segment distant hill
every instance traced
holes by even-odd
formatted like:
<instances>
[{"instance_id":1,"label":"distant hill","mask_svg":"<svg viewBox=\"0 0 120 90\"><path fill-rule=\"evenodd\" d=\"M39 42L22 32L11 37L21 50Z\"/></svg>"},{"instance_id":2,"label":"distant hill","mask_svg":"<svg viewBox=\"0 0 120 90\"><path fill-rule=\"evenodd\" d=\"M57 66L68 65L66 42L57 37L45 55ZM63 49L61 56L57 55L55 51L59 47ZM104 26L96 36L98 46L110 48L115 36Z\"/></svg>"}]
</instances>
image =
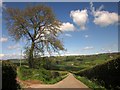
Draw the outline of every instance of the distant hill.
<instances>
[{"instance_id":1,"label":"distant hill","mask_svg":"<svg viewBox=\"0 0 120 90\"><path fill-rule=\"evenodd\" d=\"M37 68L39 67L43 67L47 69L54 70L61 70L74 71L78 71L93 67L93 66L98 65L113 59L119 56L120 54L120 53L114 52L116 53L106 53L91 55L80 55L64 56L55 56L47 57L35 58L35 64ZM18 59L8 59L14 63L17 63L15 64L20 65L20 60ZM21 60L22 64L22 65L26 65L27 64L27 60L23 59Z\"/></svg>"},{"instance_id":2,"label":"distant hill","mask_svg":"<svg viewBox=\"0 0 120 90\"><path fill-rule=\"evenodd\" d=\"M69 56L62 56L52 57L54 56L50 57L38 58L35 60L36 64L36 65L40 65L42 64L46 69L55 70L75 71L79 71L85 69L91 68L92 67L103 63L118 57L120 54L120 53L102 53L104 54L90 55L85 55Z\"/></svg>"}]
</instances>

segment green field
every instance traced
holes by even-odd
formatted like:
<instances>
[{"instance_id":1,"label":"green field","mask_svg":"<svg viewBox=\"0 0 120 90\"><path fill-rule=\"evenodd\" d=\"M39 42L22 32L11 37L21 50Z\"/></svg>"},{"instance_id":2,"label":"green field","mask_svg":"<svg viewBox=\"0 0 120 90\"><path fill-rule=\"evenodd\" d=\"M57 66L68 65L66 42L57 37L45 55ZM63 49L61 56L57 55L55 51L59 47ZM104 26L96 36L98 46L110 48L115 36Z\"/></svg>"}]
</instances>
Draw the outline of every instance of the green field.
<instances>
[{"instance_id":1,"label":"green field","mask_svg":"<svg viewBox=\"0 0 120 90\"><path fill-rule=\"evenodd\" d=\"M23 59L25 60L8 60L10 61L17 65L18 71L17 70L18 77L22 80L38 80L43 82L44 83L48 84L52 84L57 82L61 80L66 77L67 73L70 72L76 75L75 77L79 80L86 84L87 85L91 88L93 89L98 88L103 88L105 89L106 87L104 88L105 85L100 83L100 81L95 78L92 80L91 78L95 75L99 76L99 74L97 74L99 70L100 69L96 69L96 74L93 75L91 73L89 74L88 72L86 77L86 73L85 75L78 74L87 70L90 72L92 69L93 71L95 70L91 68L98 68L100 66L104 65L105 68L107 66L103 64L105 64L114 60L119 57L120 57L120 53L104 53L102 54L92 55L88 55L70 56L61 56L53 57L55 56L48 57L36 58L34 59L35 67L34 69L29 69L28 66L27 60ZM105 75L103 76L109 76L107 72ZM113 72L116 76L117 75L119 74L115 72L115 73ZM20 65L20 61L21 61L21 68ZM114 87L112 87L113 90L114 90ZM91 74L93 76L90 76L90 74ZM108 90L111 88L109 87L109 89ZM114 69L110 69L112 70ZM113 71L109 71L111 72ZM111 65L112 67L112 64ZM119 86L118 87L119 89Z\"/></svg>"},{"instance_id":2,"label":"green field","mask_svg":"<svg viewBox=\"0 0 120 90\"><path fill-rule=\"evenodd\" d=\"M79 71L85 69L90 68L96 65L98 65L113 59L119 56L119 53L106 53L104 54L92 55L88 55L72 56L61 56L55 57L53 56L48 58L48 57L41 58L39 59L40 58L35 59L36 65L36 67L41 68L39 67L43 67L49 70L60 70L64 71L62 70L67 71ZM20 65L20 60L11 60L11 61L19 66ZM22 60L21 63L22 61L22 65L27 65L27 61L26 60Z\"/></svg>"}]
</instances>

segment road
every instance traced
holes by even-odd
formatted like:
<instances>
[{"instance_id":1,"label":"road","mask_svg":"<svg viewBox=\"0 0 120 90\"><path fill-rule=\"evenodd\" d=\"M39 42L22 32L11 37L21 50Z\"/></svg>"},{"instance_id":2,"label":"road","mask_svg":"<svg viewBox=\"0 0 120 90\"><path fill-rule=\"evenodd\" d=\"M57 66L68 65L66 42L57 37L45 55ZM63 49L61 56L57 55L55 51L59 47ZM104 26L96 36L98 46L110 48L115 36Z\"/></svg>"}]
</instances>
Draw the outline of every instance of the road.
<instances>
[{"instance_id":1,"label":"road","mask_svg":"<svg viewBox=\"0 0 120 90\"><path fill-rule=\"evenodd\" d=\"M66 78L59 82L55 84L51 85L37 84L30 85L29 88L88 88L88 87L74 77L73 74L69 73L69 74Z\"/></svg>"}]
</instances>

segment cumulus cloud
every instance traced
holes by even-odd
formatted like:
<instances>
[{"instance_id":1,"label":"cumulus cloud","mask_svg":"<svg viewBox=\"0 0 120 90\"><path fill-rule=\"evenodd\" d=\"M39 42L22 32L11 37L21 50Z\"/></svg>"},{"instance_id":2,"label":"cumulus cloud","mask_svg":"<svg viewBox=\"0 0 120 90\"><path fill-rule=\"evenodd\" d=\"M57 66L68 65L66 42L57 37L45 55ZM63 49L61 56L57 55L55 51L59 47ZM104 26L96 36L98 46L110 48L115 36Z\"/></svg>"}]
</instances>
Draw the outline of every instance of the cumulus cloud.
<instances>
[{"instance_id":1,"label":"cumulus cloud","mask_svg":"<svg viewBox=\"0 0 120 90\"><path fill-rule=\"evenodd\" d=\"M107 11L98 11L94 14L95 18L93 22L97 25L104 26L106 26L117 23L118 21L118 14L113 12L111 13Z\"/></svg>"},{"instance_id":2,"label":"cumulus cloud","mask_svg":"<svg viewBox=\"0 0 120 90\"><path fill-rule=\"evenodd\" d=\"M60 28L62 31L74 31L75 29L74 25L68 22L66 23L62 23L62 24Z\"/></svg>"},{"instance_id":3,"label":"cumulus cloud","mask_svg":"<svg viewBox=\"0 0 120 90\"><path fill-rule=\"evenodd\" d=\"M108 11L102 10L104 6L102 5L98 8L100 9L95 10L95 7L93 7L93 3L91 1L90 5L91 5L92 16L93 14L94 18L93 22L97 25L101 26L102 27L108 26L113 24L118 23L118 14L114 12L110 12Z\"/></svg>"},{"instance_id":4,"label":"cumulus cloud","mask_svg":"<svg viewBox=\"0 0 120 90\"><path fill-rule=\"evenodd\" d=\"M72 36L71 34L65 34L65 36L69 37L73 37Z\"/></svg>"},{"instance_id":5,"label":"cumulus cloud","mask_svg":"<svg viewBox=\"0 0 120 90\"><path fill-rule=\"evenodd\" d=\"M88 46L84 48L82 49L84 50L90 50L94 48L93 46Z\"/></svg>"},{"instance_id":6,"label":"cumulus cloud","mask_svg":"<svg viewBox=\"0 0 120 90\"><path fill-rule=\"evenodd\" d=\"M5 37L1 37L0 40L0 42L7 42L8 40L9 39Z\"/></svg>"},{"instance_id":7,"label":"cumulus cloud","mask_svg":"<svg viewBox=\"0 0 120 90\"><path fill-rule=\"evenodd\" d=\"M86 29L86 24L88 20L88 13L86 9L82 10L81 11L79 10L75 10L74 12L74 10L70 12L70 16L73 20L73 22L77 24L77 25L81 27L79 28L83 30Z\"/></svg>"},{"instance_id":8,"label":"cumulus cloud","mask_svg":"<svg viewBox=\"0 0 120 90\"><path fill-rule=\"evenodd\" d=\"M20 49L20 45L18 44L14 44L16 45L8 46L8 49Z\"/></svg>"}]
</instances>

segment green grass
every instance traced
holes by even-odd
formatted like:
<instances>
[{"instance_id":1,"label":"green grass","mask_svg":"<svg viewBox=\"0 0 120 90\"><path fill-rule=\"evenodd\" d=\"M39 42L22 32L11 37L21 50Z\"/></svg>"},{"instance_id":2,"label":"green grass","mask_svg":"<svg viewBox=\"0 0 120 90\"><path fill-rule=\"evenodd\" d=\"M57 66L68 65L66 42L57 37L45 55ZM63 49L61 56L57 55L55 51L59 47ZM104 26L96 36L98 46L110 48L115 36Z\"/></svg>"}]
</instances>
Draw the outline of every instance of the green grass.
<instances>
[{"instance_id":1,"label":"green grass","mask_svg":"<svg viewBox=\"0 0 120 90\"><path fill-rule=\"evenodd\" d=\"M104 54L92 55L86 55L70 56L65 56L55 57L51 57L47 58L47 56L45 59L41 57L42 58L38 58L34 61L36 61L36 67L40 68L42 67L47 69L50 70L57 70L62 71L60 70L69 71L77 71L75 72L82 70L91 68L95 66L106 62L110 60L119 56L119 53L102 53ZM22 65L28 65L27 61L26 60L22 60ZM19 66L19 60L12 60L15 64ZM113 58L110 58L111 55ZM41 67L40 66L41 64Z\"/></svg>"},{"instance_id":2,"label":"green grass","mask_svg":"<svg viewBox=\"0 0 120 90\"><path fill-rule=\"evenodd\" d=\"M52 79L48 82L45 84L54 84L62 80L67 77L67 75L63 75L65 76L58 77L54 79Z\"/></svg>"},{"instance_id":3,"label":"green grass","mask_svg":"<svg viewBox=\"0 0 120 90\"><path fill-rule=\"evenodd\" d=\"M53 60L51 61L54 62L53 65L52 63L52 68L50 69L56 70L60 70L75 71L79 71L84 69L88 69L100 64L104 63L111 60L111 59L115 58L119 56L118 53L102 53L104 54L93 55L89 55L81 56L83 55L77 56L68 56L64 57L66 56L60 57L63 59L57 58L56 58ZM58 61L59 61L59 64L56 64L55 62ZM110 57L111 55L112 57L113 58Z\"/></svg>"},{"instance_id":4,"label":"green grass","mask_svg":"<svg viewBox=\"0 0 120 90\"><path fill-rule=\"evenodd\" d=\"M96 82L97 83L105 87L106 89L111 90L115 90L119 89L120 85L119 86L120 80L120 55L119 57L112 59L114 60L109 60L106 62L95 66L89 69L83 70L80 71L75 73L74 71L74 73L75 75L87 77L89 79Z\"/></svg>"},{"instance_id":5,"label":"green grass","mask_svg":"<svg viewBox=\"0 0 120 90\"><path fill-rule=\"evenodd\" d=\"M91 81L88 79L84 77L79 76L75 76L75 77L86 85L93 90L106 90L104 87L99 85L92 81Z\"/></svg>"},{"instance_id":6,"label":"green grass","mask_svg":"<svg viewBox=\"0 0 120 90\"><path fill-rule=\"evenodd\" d=\"M19 68L18 69L17 74L18 72L18 77L22 80L37 80L41 81L46 84L53 84L60 81L66 77L67 73L66 72L62 72L52 71L46 70L42 68L40 69L31 69L27 67L23 66Z\"/></svg>"}]
</instances>

